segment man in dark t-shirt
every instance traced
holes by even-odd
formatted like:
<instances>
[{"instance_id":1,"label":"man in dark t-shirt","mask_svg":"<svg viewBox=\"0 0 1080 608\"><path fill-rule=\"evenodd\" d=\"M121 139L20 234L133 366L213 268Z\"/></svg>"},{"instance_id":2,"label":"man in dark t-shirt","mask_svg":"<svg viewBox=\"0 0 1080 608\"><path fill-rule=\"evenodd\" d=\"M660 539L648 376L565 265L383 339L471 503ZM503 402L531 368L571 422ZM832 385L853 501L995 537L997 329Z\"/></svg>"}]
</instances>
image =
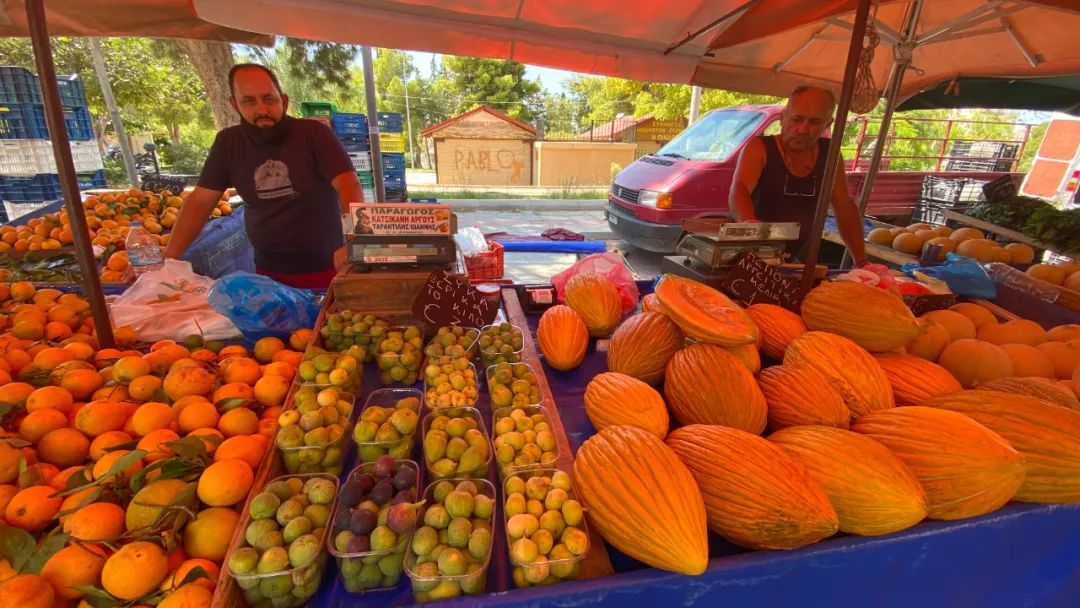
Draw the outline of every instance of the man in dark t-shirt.
<instances>
[{"instance_id":1,"label":"man in dark t-shirt","mask_svg":"<svg viewBox=\"0 0 1080 608\"><path fill-rule=\"evenodd\" d=\"M781 116L781 134L777 136L757 137L749 141L740 154L729 196L729 209L737 222L796 222L800 224L800 238L789 244L788 251L796 258L803 259L810 240L821 236L810 234L816 211L818 192L823 182L829 139L820 137L831 124L835 102L831 92L817 87L801 86L793 91ZM862 223L858 208L848 194L843 164L839 163L830 197L839 231L857 266L866 264Z\"/></svg>"},{"instance_id":2,"label":"man in dark t-shirt","mask_svg":"<svg viewBox=\"0 0 1080 608\"><path fill-rule=\"evenodd\" d=\"M241 116L241 124L219 131L194 191L188 196L177 220L164 256L178 259L197 236L225 189L233 186L245 202L245 227L254 249L257 272L296 287L328 287L336 268L345 264L343 221L350 203L363 202L362 191L349 156L332 132L319 122L287 116L288 102L272 72L261 65L241 64L230 70L231 104Z\"/></svg>"}]
</instances>

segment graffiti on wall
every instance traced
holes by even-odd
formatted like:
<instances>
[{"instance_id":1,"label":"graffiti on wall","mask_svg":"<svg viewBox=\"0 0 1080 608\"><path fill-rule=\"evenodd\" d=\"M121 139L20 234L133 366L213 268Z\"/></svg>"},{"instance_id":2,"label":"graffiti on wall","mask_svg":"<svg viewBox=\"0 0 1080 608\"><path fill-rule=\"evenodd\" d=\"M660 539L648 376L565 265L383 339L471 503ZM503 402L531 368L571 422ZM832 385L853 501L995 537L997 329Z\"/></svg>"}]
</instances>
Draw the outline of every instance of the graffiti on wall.
<instances>
[{"instance_id":1,"label":"graffiti on wall","mask_svg":"<svg viewBox=\"0 0 1080 608\"><path fill-rule=\"evenodd\" d=\"M511 149L498 149L496 150L454 150L454 168L458 171L475 171L514 170L509 177L511 181L523 178L524 164Z\"/></svg>"}]
</instances>

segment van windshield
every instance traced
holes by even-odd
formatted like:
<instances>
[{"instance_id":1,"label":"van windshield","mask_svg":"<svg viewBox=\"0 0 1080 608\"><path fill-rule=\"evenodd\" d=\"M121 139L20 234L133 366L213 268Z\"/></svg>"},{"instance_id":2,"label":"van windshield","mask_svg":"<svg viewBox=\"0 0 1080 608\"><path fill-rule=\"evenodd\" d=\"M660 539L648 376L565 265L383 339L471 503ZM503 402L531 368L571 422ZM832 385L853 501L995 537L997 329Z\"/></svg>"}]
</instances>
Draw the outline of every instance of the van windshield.
<instances>
[{"instance_id":1,"label":"van windshield","mask_svg":"<svg viewBox=\"0 0 1080 608\"><path fill-rule=\"evenodd\" d=\"M724 110L708 113L677 136L657 152L657 156L667 156L692 160L711 161L722 161L728 158L754 131L767 118L764 113L752 111L734 110Z\"/></svg>"}]
</instances>

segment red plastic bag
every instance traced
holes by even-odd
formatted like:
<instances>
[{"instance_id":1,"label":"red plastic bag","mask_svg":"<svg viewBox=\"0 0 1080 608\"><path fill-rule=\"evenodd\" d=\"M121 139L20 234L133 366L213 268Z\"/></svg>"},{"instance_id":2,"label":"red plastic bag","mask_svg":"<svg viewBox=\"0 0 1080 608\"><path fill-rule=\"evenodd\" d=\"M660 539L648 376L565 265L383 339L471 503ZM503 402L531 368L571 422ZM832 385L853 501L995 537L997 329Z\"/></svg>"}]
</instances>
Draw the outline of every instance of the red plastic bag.
<instances>
[{"instance_id":1,"label":"red plastic bag","mask_svg":"<svg viewBox=\"0 0 1080 608\"><path fill-rule=\"evenodd\" d=\"M639 297L639 292L633 275L626 267L621 255L609 252L590 255L580 260L569 268L553 276L552 283L556 289L559 303L565 303L564 288L571 278L578 274L591 272L599 274L608 279L616 288L620 295L623 315L636 308Z\"/></svg>"}]
</instances>

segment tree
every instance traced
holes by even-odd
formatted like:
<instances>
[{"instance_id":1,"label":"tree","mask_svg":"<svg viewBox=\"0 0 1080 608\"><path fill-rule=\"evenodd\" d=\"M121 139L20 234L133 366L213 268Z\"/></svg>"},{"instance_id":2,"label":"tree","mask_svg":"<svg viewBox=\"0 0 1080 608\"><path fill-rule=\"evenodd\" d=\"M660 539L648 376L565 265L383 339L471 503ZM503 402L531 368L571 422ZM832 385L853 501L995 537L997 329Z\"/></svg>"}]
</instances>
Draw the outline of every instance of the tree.
<instances>
[{"instance_id":1,"label":"tree","mask_svg":"<svg viewBox=\"0 0 1080 608\"><path fill-rule=\"evenodd\" d=\"M586 130L594 126L608 122L620 115L635 115L636 101L645 84L640 82L622 79L580 75L572 78L567 82L567 87L570 92L570 99L575 106L588 109L579 116L579 130Z\"/></svg>"},{"instance_id":2,"label":"tree","mask_svg":"<svg viewBox=\"0 0 1080 608\"><path fill-rule=\"evenodd\" d=\"M513 117L529 122L533 119L537 98L542 88L539 83L525 78L525 65L513 61L446 55L442 60L451 93L456 97L455 113L467 111L481 104L487 104Z\"/></svg>"},{"instance_id":3,"label":"tree","mask_svg":"<svg viewBox=\"0 0 1080 608\"><path fill-rule=\"evenodd\" d=\"M231 95L228 80L228 73L234 62L230 43L211 41L189 40L176 41L186 53L199 76L206 94L213 116L215 126L220 129L239 123L239 118L229 103Z\"/></svg>"},{"instance_id":4,"label":"tree","mask_svg":"<svg viewBox=\"0 0 1080 608\"><path fill-rule=\"evenodd\" d=\"M578 132L577 126L580 116L580 106L575 105L564 92L556 94L544 90L540 96L540 101L535 122L539 135L544 138L553 139L572 136Z\"/></svg>"}]
</instances>

